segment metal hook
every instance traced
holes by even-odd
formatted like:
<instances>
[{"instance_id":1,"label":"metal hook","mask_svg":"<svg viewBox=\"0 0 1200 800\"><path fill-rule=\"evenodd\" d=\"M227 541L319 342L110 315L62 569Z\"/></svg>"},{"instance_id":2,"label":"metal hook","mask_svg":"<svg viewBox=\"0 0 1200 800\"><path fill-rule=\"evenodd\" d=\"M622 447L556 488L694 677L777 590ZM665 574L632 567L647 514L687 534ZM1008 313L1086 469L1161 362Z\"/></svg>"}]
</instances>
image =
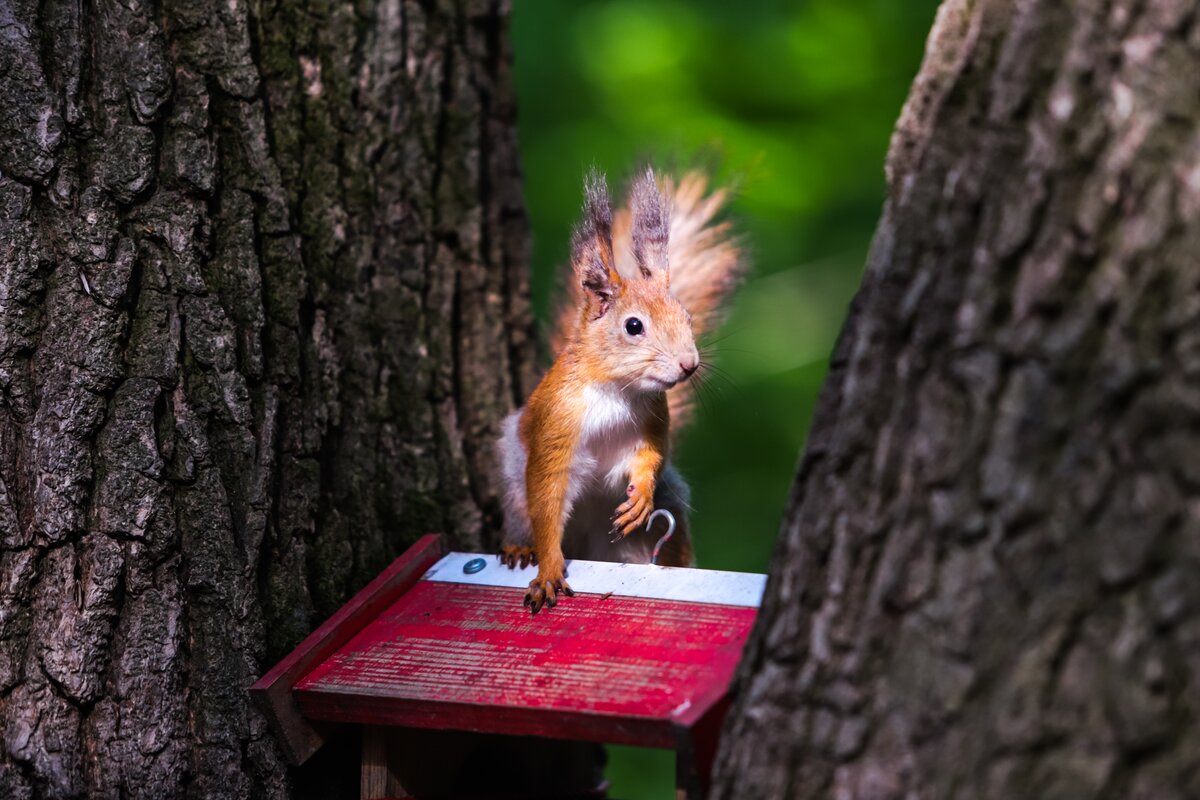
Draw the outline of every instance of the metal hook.
<instances>
[{"instance_id":1,"label":"metal hook","mask_svg":"<svg viewBox=\"0 0 1200 800\"><path fill-rule=\"evenodd\" d=\"M676 521L672 513L665 509L657 509L651 514L646 523L646 528L648 533L655 519L661 515L666 518L668 527L664 535L659 538L653 549L650 561L650 565L656 565L658 557L662 548L672 536L676 527Z\"/></svg>"}]
</instances>

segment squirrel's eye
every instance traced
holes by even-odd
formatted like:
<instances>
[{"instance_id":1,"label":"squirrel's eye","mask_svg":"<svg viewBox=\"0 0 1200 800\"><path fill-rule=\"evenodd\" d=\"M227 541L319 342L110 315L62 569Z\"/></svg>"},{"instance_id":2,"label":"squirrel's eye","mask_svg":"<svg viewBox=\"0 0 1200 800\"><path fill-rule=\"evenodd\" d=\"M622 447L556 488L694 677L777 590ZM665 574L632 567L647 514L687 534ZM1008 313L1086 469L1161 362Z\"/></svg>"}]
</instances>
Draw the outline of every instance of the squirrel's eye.
<instances>
[{"instance_id":1,"label":"squirrel's eye","mask_svg":"<svg viewBox=\"0 0 1200 800\"><path fill-rule=\"evenodd\" d=\"M644 333L644 327L642 322L636 317L630 317L625 322L625 329L628 334L632 336L637 336Z\"/></svg>"}]
</instances>

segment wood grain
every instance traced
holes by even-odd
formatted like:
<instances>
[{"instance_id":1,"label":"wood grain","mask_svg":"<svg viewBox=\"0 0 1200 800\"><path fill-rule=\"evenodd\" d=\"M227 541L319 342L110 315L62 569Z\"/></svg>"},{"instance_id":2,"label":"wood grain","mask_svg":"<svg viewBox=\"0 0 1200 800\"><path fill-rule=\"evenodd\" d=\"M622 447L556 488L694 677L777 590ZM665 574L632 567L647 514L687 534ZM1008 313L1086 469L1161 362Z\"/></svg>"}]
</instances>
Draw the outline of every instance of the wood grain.
<instances>
[{"instance_id":1,"label":"wood grain","mask_svg":"<svg viewBox=\"0 0 1200 800\"><path fill-rule=\"evenodd\" d=\"M297 684L295 695L301 711L310 719L537 736L674 748L678 726L690 726L724 697L756 614L756 609L580 594L561 602L554 609L532 618L522 606L522 590L421 581Z\"/></svg>"}]
</instances>

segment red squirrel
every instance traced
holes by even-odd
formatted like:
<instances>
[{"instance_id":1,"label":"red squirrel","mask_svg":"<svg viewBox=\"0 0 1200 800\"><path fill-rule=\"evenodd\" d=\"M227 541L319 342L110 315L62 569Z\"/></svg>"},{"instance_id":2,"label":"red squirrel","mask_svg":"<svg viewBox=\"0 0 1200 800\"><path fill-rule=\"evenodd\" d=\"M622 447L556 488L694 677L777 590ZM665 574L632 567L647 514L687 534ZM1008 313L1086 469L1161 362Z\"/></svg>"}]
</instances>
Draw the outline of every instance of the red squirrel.
<instances>
[{"instance_id":1,"label":"red squirrel","mask_svg":"<svg viewBox=\"0 0 1200 800\"><path fill-rule=\"evenodd\" d=\"M712 223L724 202L725 192L706 193L706 179L690 172L677 184L667 179L662 188L649 168L633 182L628 210L622 209L614 218L604 178L595 172L585 183L583 217L572 238L573 280L570 306L560 315L554 341L558 356L522 408L505 420L499 448L504 483L505 533L500 559L510 567L538 565L524 602L534 613L573 593L566 580L565 557L647 564L658 535L646 531L645 522L655 507L670 510L678 526L659 559L666 566L683 566L693 562L687 520L689 488L669 460L671 419L685 415L689 407L688 379L703 365L694 339L714 324L740 273L740 257L724 223Z\"/></svg>"}]
</instances>

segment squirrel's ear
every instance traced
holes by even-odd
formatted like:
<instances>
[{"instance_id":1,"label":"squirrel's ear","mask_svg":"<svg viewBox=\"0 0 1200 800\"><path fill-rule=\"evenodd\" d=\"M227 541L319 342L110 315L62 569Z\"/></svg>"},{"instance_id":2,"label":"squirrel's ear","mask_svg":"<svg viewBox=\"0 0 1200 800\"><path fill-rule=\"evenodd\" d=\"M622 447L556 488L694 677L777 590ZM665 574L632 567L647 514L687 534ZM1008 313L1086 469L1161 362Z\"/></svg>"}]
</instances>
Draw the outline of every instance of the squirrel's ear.
<instances>
[{"instance_id":1,"label":"squirrel's ear","mask_svg":"<svg viewBox=\"0 0 1200 800\"><path fill-rule=\"evenodd\" d=\"M644 173L635 179L632 188L632 246L635 262L644 278L658 280L665 284L669 283L668 244L670 225L670 211L669 202L660 191L652 169L648 167Z\"/></svg>"},{"instance_id":2,"label":"squirrel's ear","mask_svg":"<svg viewBox=\"0 0 1200 800\"><path fill-rule=\"evenodd\" d=\"M621 291L621 279L615 267L612 242L612 212L604 176L594 170L585 181L585 194L582 220L574 233L572 243L572 262L578 279L585 292L593 319L604 315Z\"/></svg>"}]
</instances>

